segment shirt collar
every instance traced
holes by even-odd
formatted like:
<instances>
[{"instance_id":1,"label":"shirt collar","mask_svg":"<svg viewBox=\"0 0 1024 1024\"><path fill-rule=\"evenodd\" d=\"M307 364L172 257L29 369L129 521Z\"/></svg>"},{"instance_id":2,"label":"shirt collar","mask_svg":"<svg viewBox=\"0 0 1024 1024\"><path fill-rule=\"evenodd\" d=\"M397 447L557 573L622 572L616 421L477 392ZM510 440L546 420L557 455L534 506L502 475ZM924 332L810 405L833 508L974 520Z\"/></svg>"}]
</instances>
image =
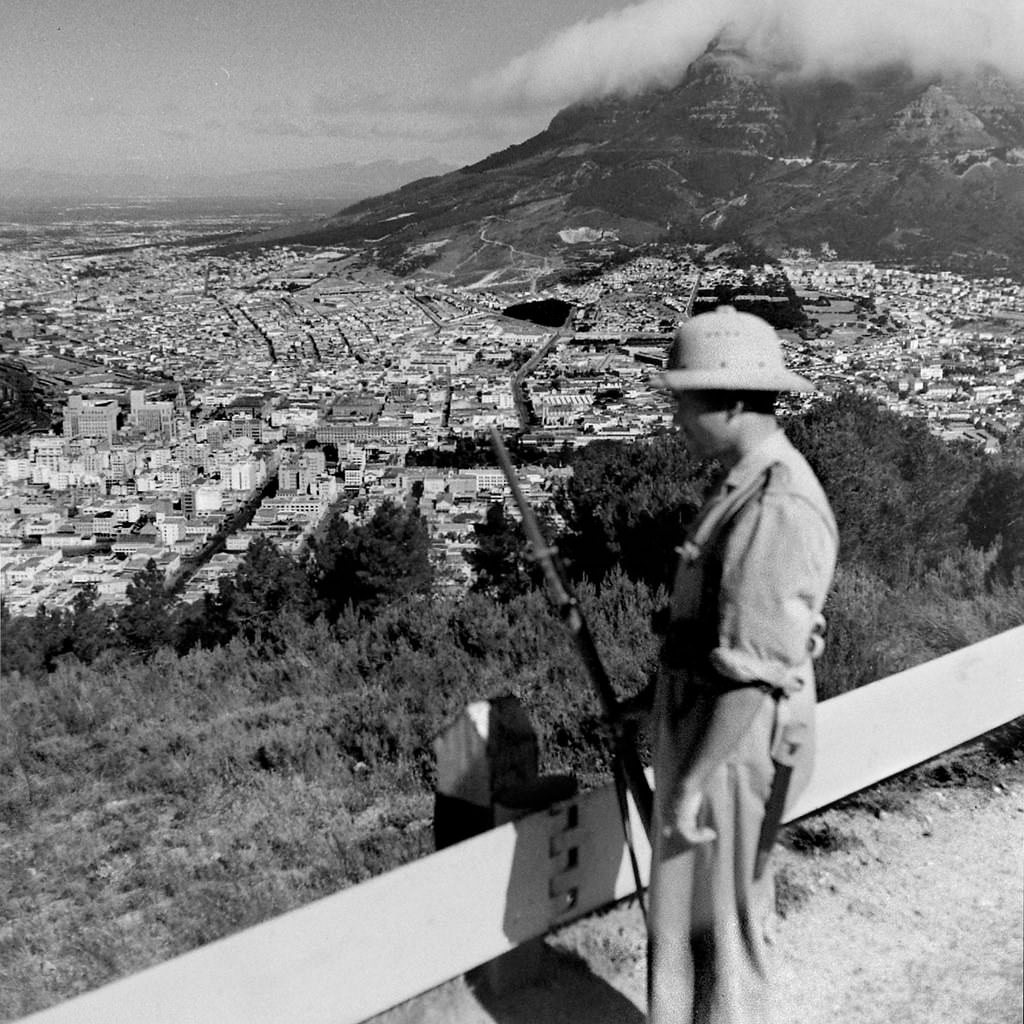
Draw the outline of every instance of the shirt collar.
<instances>
[{"instance_id":1,"label":"shirt collar","mask_svg":"<svg viewBox=\"0 0 1024 1024\"><path fill-rule=\"evenodd\" d=\"M778 428L754 448L745 454L727 474L723 483L723 489L729 491L741 488L774 464L785 460L791 450L790 442L781 428Z\"/></svg>"}]
</instances>

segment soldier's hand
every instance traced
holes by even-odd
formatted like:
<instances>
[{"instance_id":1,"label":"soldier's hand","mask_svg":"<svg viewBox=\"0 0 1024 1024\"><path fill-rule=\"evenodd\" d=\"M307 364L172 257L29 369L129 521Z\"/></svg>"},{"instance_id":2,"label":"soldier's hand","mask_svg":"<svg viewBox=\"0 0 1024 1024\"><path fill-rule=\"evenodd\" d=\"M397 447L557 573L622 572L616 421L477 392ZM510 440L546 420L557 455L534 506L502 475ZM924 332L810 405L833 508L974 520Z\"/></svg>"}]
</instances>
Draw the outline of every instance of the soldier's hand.
<instances>
[{"instance_id":1,"label":"soldier's hand","mask_svg":"<svg viewBox=\"0 0 1024 1024\"><path fill-rule=\"evenodd\" d=\"M688 846L697 846L712 842L716 837L715 831L709 827L698 824L698 818L703 799L703 793L698 790L685 789L679 795L674 805L674 820L665 826L666 833L671 837L681 838Z\"/></svg>"}]
</instances>

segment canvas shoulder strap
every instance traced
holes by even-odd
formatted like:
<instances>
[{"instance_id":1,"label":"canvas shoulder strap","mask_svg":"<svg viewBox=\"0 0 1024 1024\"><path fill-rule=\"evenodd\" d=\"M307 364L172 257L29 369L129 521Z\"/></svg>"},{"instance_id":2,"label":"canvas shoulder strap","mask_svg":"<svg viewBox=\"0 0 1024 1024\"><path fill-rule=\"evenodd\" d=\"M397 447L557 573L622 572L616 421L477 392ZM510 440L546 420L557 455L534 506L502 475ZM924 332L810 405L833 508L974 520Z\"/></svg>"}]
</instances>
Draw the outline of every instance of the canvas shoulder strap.
<instances>
[{"instance_id":1,"label":"canvas shoulder strap","mask_svg":"<svg viewBox=\"0 0 1024 1024\"><path fill-rule=\"evenodd\" d=\"M717 498L713 498L695 524L683 545L677 550L682 558L692 564L702 560L723 530L748 503L763 491L767 484L771 466L767 466L763 471L755 475L741 486Z\"/></svg>"}]
</instances>

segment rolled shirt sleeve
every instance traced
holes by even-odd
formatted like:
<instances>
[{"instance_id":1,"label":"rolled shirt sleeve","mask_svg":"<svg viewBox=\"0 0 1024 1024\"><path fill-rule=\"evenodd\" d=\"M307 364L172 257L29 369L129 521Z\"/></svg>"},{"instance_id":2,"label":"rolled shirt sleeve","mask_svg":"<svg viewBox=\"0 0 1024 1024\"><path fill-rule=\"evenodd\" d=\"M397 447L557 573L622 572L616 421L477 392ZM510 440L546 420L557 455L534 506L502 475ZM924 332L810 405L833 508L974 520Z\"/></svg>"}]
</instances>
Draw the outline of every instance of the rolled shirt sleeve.
<instances>
[{"instance_id":1,"label":"rolled shirt sleeve","mask_svg":"<svg viewBox=\"0 0 1024 1024\"><path fill-rule=\"evenodd\" d=\"M836 556L836 535L830 513L821 511L805 496L769 485L759 498L737 515L723 552L718 614L718 644L710 653L710 665L721 677L742 684L762 683L789 693L800 688L803 682L801 669L809 663L812 633L818 623L834 568Z\"/></svg>"}]
</instances>

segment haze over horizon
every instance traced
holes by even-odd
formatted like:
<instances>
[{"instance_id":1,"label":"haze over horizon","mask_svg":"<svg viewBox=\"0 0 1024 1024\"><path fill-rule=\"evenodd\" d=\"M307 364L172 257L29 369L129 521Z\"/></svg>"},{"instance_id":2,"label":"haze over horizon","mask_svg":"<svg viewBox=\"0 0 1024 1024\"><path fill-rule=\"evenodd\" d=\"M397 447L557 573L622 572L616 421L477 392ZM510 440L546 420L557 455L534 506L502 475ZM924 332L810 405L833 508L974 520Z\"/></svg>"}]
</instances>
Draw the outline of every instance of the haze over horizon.
<instances>
[{"instance_id":1,"label":"haze over horizon","mask_svg":"<svg viewBox=\"0 0 1024 1024\"><path fill-rule=\"evenodd\" d=\"M574 101L676 81L713 38L723 35L759 60L784 61L807 72L848 73L903 58L922 71L990 64L1013 76L1024 76L1024 6L1015 0L863 0L838 10L826 0L725 0L713 6L690 0L565 0L556 7L543 0L525 0L515 7L492 0L438 0L428 8L392 0L187 0L170 6L153 0L100 0L88 5L39 0L30 5L7 1L0 47L5 74L0 85L0 172L22 169L82 174L219 175L389 160L434 159L454 165L469 163L541 131L558 110Z\"/></svg>"}]
</instances>

